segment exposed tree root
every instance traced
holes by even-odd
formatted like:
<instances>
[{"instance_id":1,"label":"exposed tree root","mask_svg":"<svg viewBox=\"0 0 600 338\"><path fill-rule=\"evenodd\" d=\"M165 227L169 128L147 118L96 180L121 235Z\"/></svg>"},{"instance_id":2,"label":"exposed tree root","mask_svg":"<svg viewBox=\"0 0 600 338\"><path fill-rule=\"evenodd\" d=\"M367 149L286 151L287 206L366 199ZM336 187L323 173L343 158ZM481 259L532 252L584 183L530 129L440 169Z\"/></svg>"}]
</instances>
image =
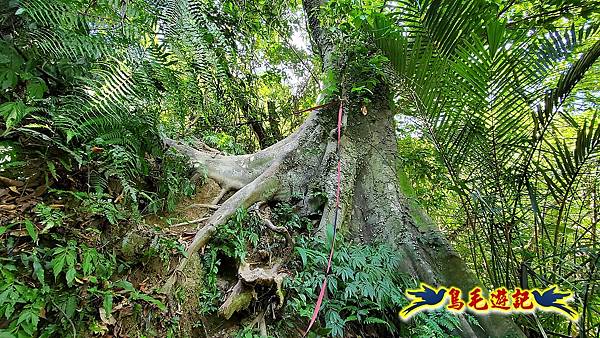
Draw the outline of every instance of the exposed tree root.
<instances>
[{"instance_id":1,"label":"exposed tree root","mask_svg":"<svg viewBox=\"0 0 600 338\"><path fill-rule=\"evenodd\" d=\"M221 224L225 223L235 212L239 208L248 208L256 202L269 200L279 193L281 188L280 167L284 161L288 161L288 155L297 150L301 140L315 133L315 124L316 115L312 114L299 129L283 140L255 154L235 156L225 156L218 154L204 152L170 139L165 139L165 143L188 156L192 162L200 169L206 170L207 176L221 184L223 188L219 200L231 189L238 189L232 196L225 200L209 219L206 225L197 232L187 250L187 257L189 257L203 247ZM189 259L184 257L167 280L160 291L169 294L177 279L177 275L183 270Z\"/></svg>"},{"instance_id":2,"label":"exposed tree root","mask_svg":"<svg viewBox=\"0 0 600 338\"><path fill-rule=\"evenodd\" d=\"M266 217L261 214L261 209L266 203L261 201L256 203L248 209L257 215L270 230L283 235L286 239L286 252L285 256L270 267L259 267L253 268L246 262L241 262L238 269L238 281L224 302L219 309L219 314L227 320L236 312L246 309L252 299L258 299L255 289L256 286L264 286L275 285L278 299L277 308L283 306L284 296L282 288L282 284L286 274L278 271L290 259L293 246L293 240L287 229L283 227L277 227ZM257 317L259 328L264 331L266 336L266 326L264 322L264 311L262 317Z\"/></svg>"},{"instance_id":3,"label":"exposed tree root","mask_svg":"<svg viewBox=\"0 0 600 338\"><path fill-rule=\"evenodd\" d=\"M262 221L265 226L269 229L284 236L286 241L286 253L280 263L282 265L286 263L289 259L293 250L294 245L294 241L288 230L284 227L279 227L274 225L269 218L262 215L261 212L261 208L266 205L264 202L258 202L252 206L249 210L257 215Z\"/></svg>"},{"instance_id":4,"label":"exposed tree root","mask_svg":"<svg viewBox=\"0 0 600 338\"><path fill-rule=\"evenodd\" d=\"M282 287L283 280L286 274L278 272L281 265L280 263L274 265L270 268L251 268L248 263L242 262L238 269L238 281L225 301L219 309L219 314L228 320L235 312L243 310L247 308L253 298L257 298L255 287L259 285L264 286L275 285L278 298L278 302L277 307L282 307L284 298Z\"/></svg>"},{"instance_id":5,"label":"exposed tree root","mask_svg":"<svg viewBox=\"0 0 600 338\"><path fill-rule=\"evenodd\" d=\"M189 157L192 163L200 170L205 170L208 177L215 180L223 186L232 189L241 189L250 184L270 168L278 164L289 153L297 149L300 140L315 124L315 114L311 114L299 129L283 140L269 147L254 154L231 156L226 156L219 153L210 152L195 149L190 146L168 138L164 139L165 144L176 149L183 154Z\"/></svg>"},{"instance_id":6,"label":"exposed tree root","mask_svg":"<svg viewBox=\"0 0 600 338\"><path fill-rule=\"evenodd\" d=\"M222 186L220 193L214 198L211 204L216 205L218 205L223 197L231 190L231 187L230 187L226 185Z\"/></svg>"},{"instance_id":7,"label":"exposed tree root","mask_svg":"<svg viewBox=\"0 0 600 338\"><path fill-rule=\"evenodd\" d=\"M250 304L253 298L256 298L254 290L252 286L247 285L240 279L233 288L231 292L219 309L218 311L220 315L226 319L229 319L235 312L246 309Z\"/></svg>"},{"instance_id":8,"label":"exposed tree root","mask_svg":"<svg viewBox=\"0 0 600 338\"><path fill-rule=\"evenodd\" d=\"M282 267L280 263L274 265L270 268L267 269L263 268L256 268L252 269L249 264L243 262L240 266L238 270L238 275L240 279L247 283L251 283L257 285L261 285L265 286L267 285L276 284L279 292L281 289L281 284L286 274L278 272L279 268ZM284 298L280 297L280 304L281 306ZM280 292L277 294L280 295Z\"/></svg>"},{"instance_id":9,"label":"exposed tree root","mask_svg":"<svg viewBox=\"0 0 600 338\"><path fill-rule=\"evenodd\" d=\"M392 245L403 258L401 272L409 274L416 280L436 285L455 286L468 290L479 283L466 268L464 264L445 240L437 227L413 210L398 188L395 163L397 150L393 116L384 102L380 107L369 107L369 115L350 114L342 143L342 185L338 227L352 235L347 239L368 244L385 242ZM253 155L229 156L199 151L172 141L167 141L185 154L224 188L213 204L223 203L196 234L187 251L189 257L205 245L221 224L225 223L240 207L248 208L258 202L254 209L268 229L285 236L289 256L293 245L292 238L286 229L274 225L260 208L267 201L301 195L301 208L306 216L321 213L320 230L324 234L325 225L333 223L335 208L336 168L337 162L335 133L329 133L325 127L336 122L328 115L318 117L315 113L294 133L284 140ZM276 285L280 307L283 301L281 286L285 274L278 272L287 259L287 254L286 258L270 267L251 268L244 262L238 267L238 282L219 311L225 318L246 307L250 301L248 296L257 285ZM509 319L494 315L479 318L483 328L469 324L464 316L459 316L460 330L455 333L465 337L505 336L523 337L521 333ZM184 257L161 290L168 293L188 261ZM323 203L315 203L314 193L325 193L327 197L323 211ZM220 201L229 189L238 191L224 201Z\"/></svg>"},{"instance_id":10,"label":"exposed tree root","mask_svg":"<svg viewBox=\"0 0 600 338\"><path fill-rule=\"evenodd\" d=\"M176 281L177 276L183 269L187 263L190 256L195 253L204 246L216 230L218 226L224 223L235 213L238 208L247 208L260 200L269 199L278 191L279 181L274 174L276 167L272 167L261 175L254 181L239 190L222 204L209 219L206 225L197 232L187 250L187 257L183 258L160 291L164 293L169 293Z\"/></svg>"},{"instance_id":11,"label":"exposed tree root","mask_svg":"<svg viewBox=\"0 0 600 338\"><path fill-rule=\"evenodd\" d=\"M250 328L254 328L257 324L259 329L259 330L261 338L262 337L268 337L267 331L266 328L265 317L267 309L262 310L249 325Z\"/></svg>"}]
</instances>

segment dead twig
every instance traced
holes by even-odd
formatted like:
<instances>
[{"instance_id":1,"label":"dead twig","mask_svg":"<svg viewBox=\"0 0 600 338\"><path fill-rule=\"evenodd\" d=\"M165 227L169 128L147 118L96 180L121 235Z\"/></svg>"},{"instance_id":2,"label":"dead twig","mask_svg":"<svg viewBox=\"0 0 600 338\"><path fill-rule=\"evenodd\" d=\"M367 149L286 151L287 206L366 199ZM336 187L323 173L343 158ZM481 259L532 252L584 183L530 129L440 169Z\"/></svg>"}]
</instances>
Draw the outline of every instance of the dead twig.
<instances>
[{"instance_id":1,"label":"dead twig","mask_svg":"<svg viewBox=\"0 0 600 338\"><path fill-rule=\"evenodd\" d=\"M220 206L221 205L208 204L198 203L194 203L196 204L191 204L185 208L186 210L192 208L198 207L207 208L213 210L217 210Z\"/></svg>"},{"instance_id":2,"label":"dead twig","mask_svg":"<svg viewBox=\"0 0 600 338\"><path fill-rule=\"evenodd\" d=\"M200 223L209 219L209 217L204 217L202 218L201 218L189 221L179 223L172 225L169 226L170 228L183 226Z\"/></svg>"},{"instance_id":3,"label":"dead twig","mask_svg":"<svg viewBox=\"0 0 600 338\"><path fill-rule=\"evenodd\" d=\"M59 306L52 300L51 301L52 303L67 320L70 324L72 328L73 332L73 337L75 338L77 337L77 333L76 328L73 322Z\"/></svg>"}]
</instances>

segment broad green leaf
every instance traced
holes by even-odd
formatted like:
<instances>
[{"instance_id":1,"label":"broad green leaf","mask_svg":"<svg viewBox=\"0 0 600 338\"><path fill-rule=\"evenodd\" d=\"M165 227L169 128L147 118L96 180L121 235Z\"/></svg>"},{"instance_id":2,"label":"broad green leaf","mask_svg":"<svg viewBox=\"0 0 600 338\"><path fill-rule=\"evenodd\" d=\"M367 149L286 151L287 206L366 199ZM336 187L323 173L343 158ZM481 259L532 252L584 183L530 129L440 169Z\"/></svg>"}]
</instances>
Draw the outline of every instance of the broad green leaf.
<instances>
[{"instance_id":1,"label":"broad green leaf","mask_svg":"<svg viewBox=\"0 0 600 338\"><path fill-rule=\"evenodd\" d=\"M26 88L28 96L33 99L41 99L46 91L47 91L47 87L44 81L36 78L27 82Z\"/></svg>"},{"instance_id":2,"label":"broad green leaf","mask_svg":"<svg viewBox=\"0 0 600 338\"><path fill-rule=\"evenodd\" d=\"M0 306L2 306L6 301L10 293L13 292L13 288L11 287L10 287L1 293L0 294Z\"/></svg>"},{"instance_id":3,"label":"broad green leaf","mask_svg":"<svg viewBox=\"0 0 600 338\"><path fill-rule=\"evenodd\" d=\"M36 226L29 220L25 220L24 222L27 232L34 242L37 242L38 236L38 231Z\"/></svg>"},{"instance_id":4,"label":"broad green leaf","mask_svg":"<svg viewBox=\"0 0 600 338\"><path fill-rule=\"evenodd\" d=\"M113 295L110 293L106 293L103 298L103 307L107 314L111 314L112 313L113 303Z\"/></svg>"},{"instance_id":5,"label":"broad green leaf","mask_svg":"<svg viewBox=\"0 0 600 338\"><path fill-rule=\"evenodd\" d=\"M70 295L72 296L69 296L64 304L64 311L66 315L68 318L72 318L77 308L77 297L74 295Z\"/></svg>"},{"instance_id":6,"label":"broad green leaf","mask_svg":"<svg viewBox=\"0 0 600 338\"><path fill-rule=\"evenodd\" d=\"M115 283L115 286L131 292L135 291L135 289L132 284L128 281L124 280L120 280Z\"/></svg>"},{"instance_id":7,"label":"broad green leaf","mask_svg":"<svg viewBox=\"0 0 600 338\"><path fill-rule=\"evenodd\" d=\"M136 296L135 294L134 298L143 300L156 306L162 311L166 311L166 306L160 301L150 296L143 293L139 292L136 291Z\"/></svg>"},{"instance_id":8,"label":"broad green leaf","mask_svg":"<svg viewBox=\"0 0 600 338\"><path fill-rule=\"evenodd\" d=\"M56 279L63 269L63 268L65 264L65 259L66 259L64 254L61 254L53 259L51 262L51 267L52 265L53 272L55 279Z\"/></svg>"},{"instance_id":9,"label":"broad green leaf","mask_svg":"<svg viewBox=\"0 0 600 338\"><path fill-rule=\"evenodd\" d=\"M296 250L300 256L302 261L303 266L306 267L307 263L307 253L305 249L300 247L297 247Z\"/></svg>"},{"instance_id":10,"label":"broad green leaf","mask_svg":"<svg viewBox=\"0 0 600 338\"><path fill-rule=\"evenodd\" d=\"M37 255L33 255L33 263L34 273L36 277L43 285L45 284L44 271L44 270L41 264Z\"/></svg>"},{"instance_id":11,"label":"broad green leaf","mask_svg":"<svg viewBox=\"0 0 600 338\"><path fill-rule=\"evenodd\" d=\"M68 285L71 286L75 277L76 273L76 271L74 267L70 267L67 271L66 274L66 280Z\"/></svg>"},{"instance_id":12,"label":"broad green leaf","mask_svg":"<svg viewBox=\"0 0 600 338\"><path fill-rule=\"evenodd\" d=\"M0 87L3 91L4 90L15 87L18 81L17 73L10 69L6 69L4 73L0 73L0 80L2 80Z\"/></svg>"},{"instance_id":13,"label":"broad green leaf","mask_svg":"<svg viewBox=\"0 0 600 338\"><path fill-rule=\"evenodd\" d=\"M96 255L96 253L95 249L89 249L85 251L84 252L82 266L83 274L88 277L91 273L93 269L93 264L92 264Z\"/></svg>"},{"instance_id":14,"label":"broad green leaf","mask_svg":"<svg viewBox=\"0 0 600 338\"><path fill-rule=\"evenodd\" d=\"M56 168L53 162L52 161L48 161L47 164L48 170L51 174L54 179L57 180L58 180L58 178Z\"/></svg>"},{"instance_id":15,"label":"broad green leaf","mask_svg":"<svg viewBox=\"0 0 600 338\"><path fill-rule=\"evenodd\" d=\"M8 225L10 226L0 226L0 235L2 235L12 226Z\"/></svg>"},{"instance_id":16,"label":"broad green leaf","mask_svg":"<svg viewBox=\"0 0 600 338\"><path fill-rule=\"evenodd\" d=\"M2 116L4 120L6 125L6 129L5 133L11 129L18 125L23 118L30 113L36 109L31 107L27 107L23 102L19 101L14 102L7 102L0 105L0 116Z\"/></svg>"}]
</instances>

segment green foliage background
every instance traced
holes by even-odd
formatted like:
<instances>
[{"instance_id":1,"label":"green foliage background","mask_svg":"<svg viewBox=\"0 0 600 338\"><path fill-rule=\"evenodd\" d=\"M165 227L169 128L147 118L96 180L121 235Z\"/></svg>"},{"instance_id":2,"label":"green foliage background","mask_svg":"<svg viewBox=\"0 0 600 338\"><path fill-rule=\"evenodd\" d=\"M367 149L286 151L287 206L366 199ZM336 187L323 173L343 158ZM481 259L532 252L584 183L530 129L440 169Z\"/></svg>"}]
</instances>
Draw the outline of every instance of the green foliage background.
<instances>
[{"instance_id":1,"label":"green foliage background","mask_svg":"<svg viewBox=\"0 0 600 338\"><path fill-rule=\"evenodd\" d=\"M131 306L134 312L167 312L167 305L153 292L134 287L124 276L141 262L115 254L110 236L118 237L148 216L172 210L202 182L183 156L163 145L165 136L196 145L200 142L228 154L250 153L279 141L300 125L305 115L292 113L316 104L317 97L333 98L351 81L350 96L367 107L381 80L391 89L393 106L398 114L398 179L407 197L427 211L487 287L540 287L555 283L575 292L574 305L583 317L577 324L550 313L515 318L527 333L593 336L599 333L598 156L600 149L599 95L600 5L597 1L554 0L548 1L411 1L332 0L322 7L321 20L335 49L333 63L343 68L320 71L322 60L295 40L305 31L301 2L271 1L132 0L128 1L0 0L0 174L3 188L0 197L8 212L0 214L0 274L0 335L23 337L108 333L114 306ZM457 327L456 319L443 312L418 316L412 325L400 324L395 314L405 301L401 291L415 282L394 273L400 259L386 246L367 247L349 244L336 253L330 289L335 296L326 302L320 320L322 335L341 336L350 332L420 336L446 336ZM292 278L285 283L290 296L282 318L309 318L327 251L327 243L309 238L311 222L293 214L291 206L280 206L278 222L298 234ZM203 262L208 288L200 296L202 313L213 315L222 296L216 286L221 257L241 261L259 238L252 219L241 209L214 241ZM160 229L152 229L157 239L142 255L167 262L183 252L183 244ZM176 317L165 332L175 336ZM270 325L303 324L284 320ZM252 334L248 327L240 335Z\"/></svg>"}]
</instances>

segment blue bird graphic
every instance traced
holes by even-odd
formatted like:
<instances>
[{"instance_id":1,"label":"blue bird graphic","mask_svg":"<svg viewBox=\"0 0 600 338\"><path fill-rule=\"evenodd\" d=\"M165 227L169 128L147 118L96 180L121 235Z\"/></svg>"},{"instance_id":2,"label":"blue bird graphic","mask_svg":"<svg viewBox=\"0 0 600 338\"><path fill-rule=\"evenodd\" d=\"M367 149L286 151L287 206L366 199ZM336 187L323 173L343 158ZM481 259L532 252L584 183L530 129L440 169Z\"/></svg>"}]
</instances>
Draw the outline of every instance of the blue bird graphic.
<instances>
[{"instance_id":1,"label":"blue bird graphic","mask_svg":"<svg viewBox=\"0 0 600 338\"><path fill-rule=\"evenodd\" d=\"M444 299L447 290L442 287L436 289L422 282L419 289L411 290L407 290L406 293L408 297L413 299L407 308L401 310L400 315L402 318L407 319L419 309L424 306L426 310L436 307L442 303Z\"/></svg>"},{"instance_id":2,"label":"blue bird graphic","mask_svg":"<svg viewBox=\"0 0 600 338\"><path fill-rule=\"evenodd\" d=\"M574 320L576 320L578 316L577 312L572 309L566 304L566 300L572 296L571 292L557 292L557 286L552 286L542 291L542 294L537 290L532 291L535 301L538 305L546 310L554 310L558 312L561 312Z\"/></svg>"}]
</instances>

